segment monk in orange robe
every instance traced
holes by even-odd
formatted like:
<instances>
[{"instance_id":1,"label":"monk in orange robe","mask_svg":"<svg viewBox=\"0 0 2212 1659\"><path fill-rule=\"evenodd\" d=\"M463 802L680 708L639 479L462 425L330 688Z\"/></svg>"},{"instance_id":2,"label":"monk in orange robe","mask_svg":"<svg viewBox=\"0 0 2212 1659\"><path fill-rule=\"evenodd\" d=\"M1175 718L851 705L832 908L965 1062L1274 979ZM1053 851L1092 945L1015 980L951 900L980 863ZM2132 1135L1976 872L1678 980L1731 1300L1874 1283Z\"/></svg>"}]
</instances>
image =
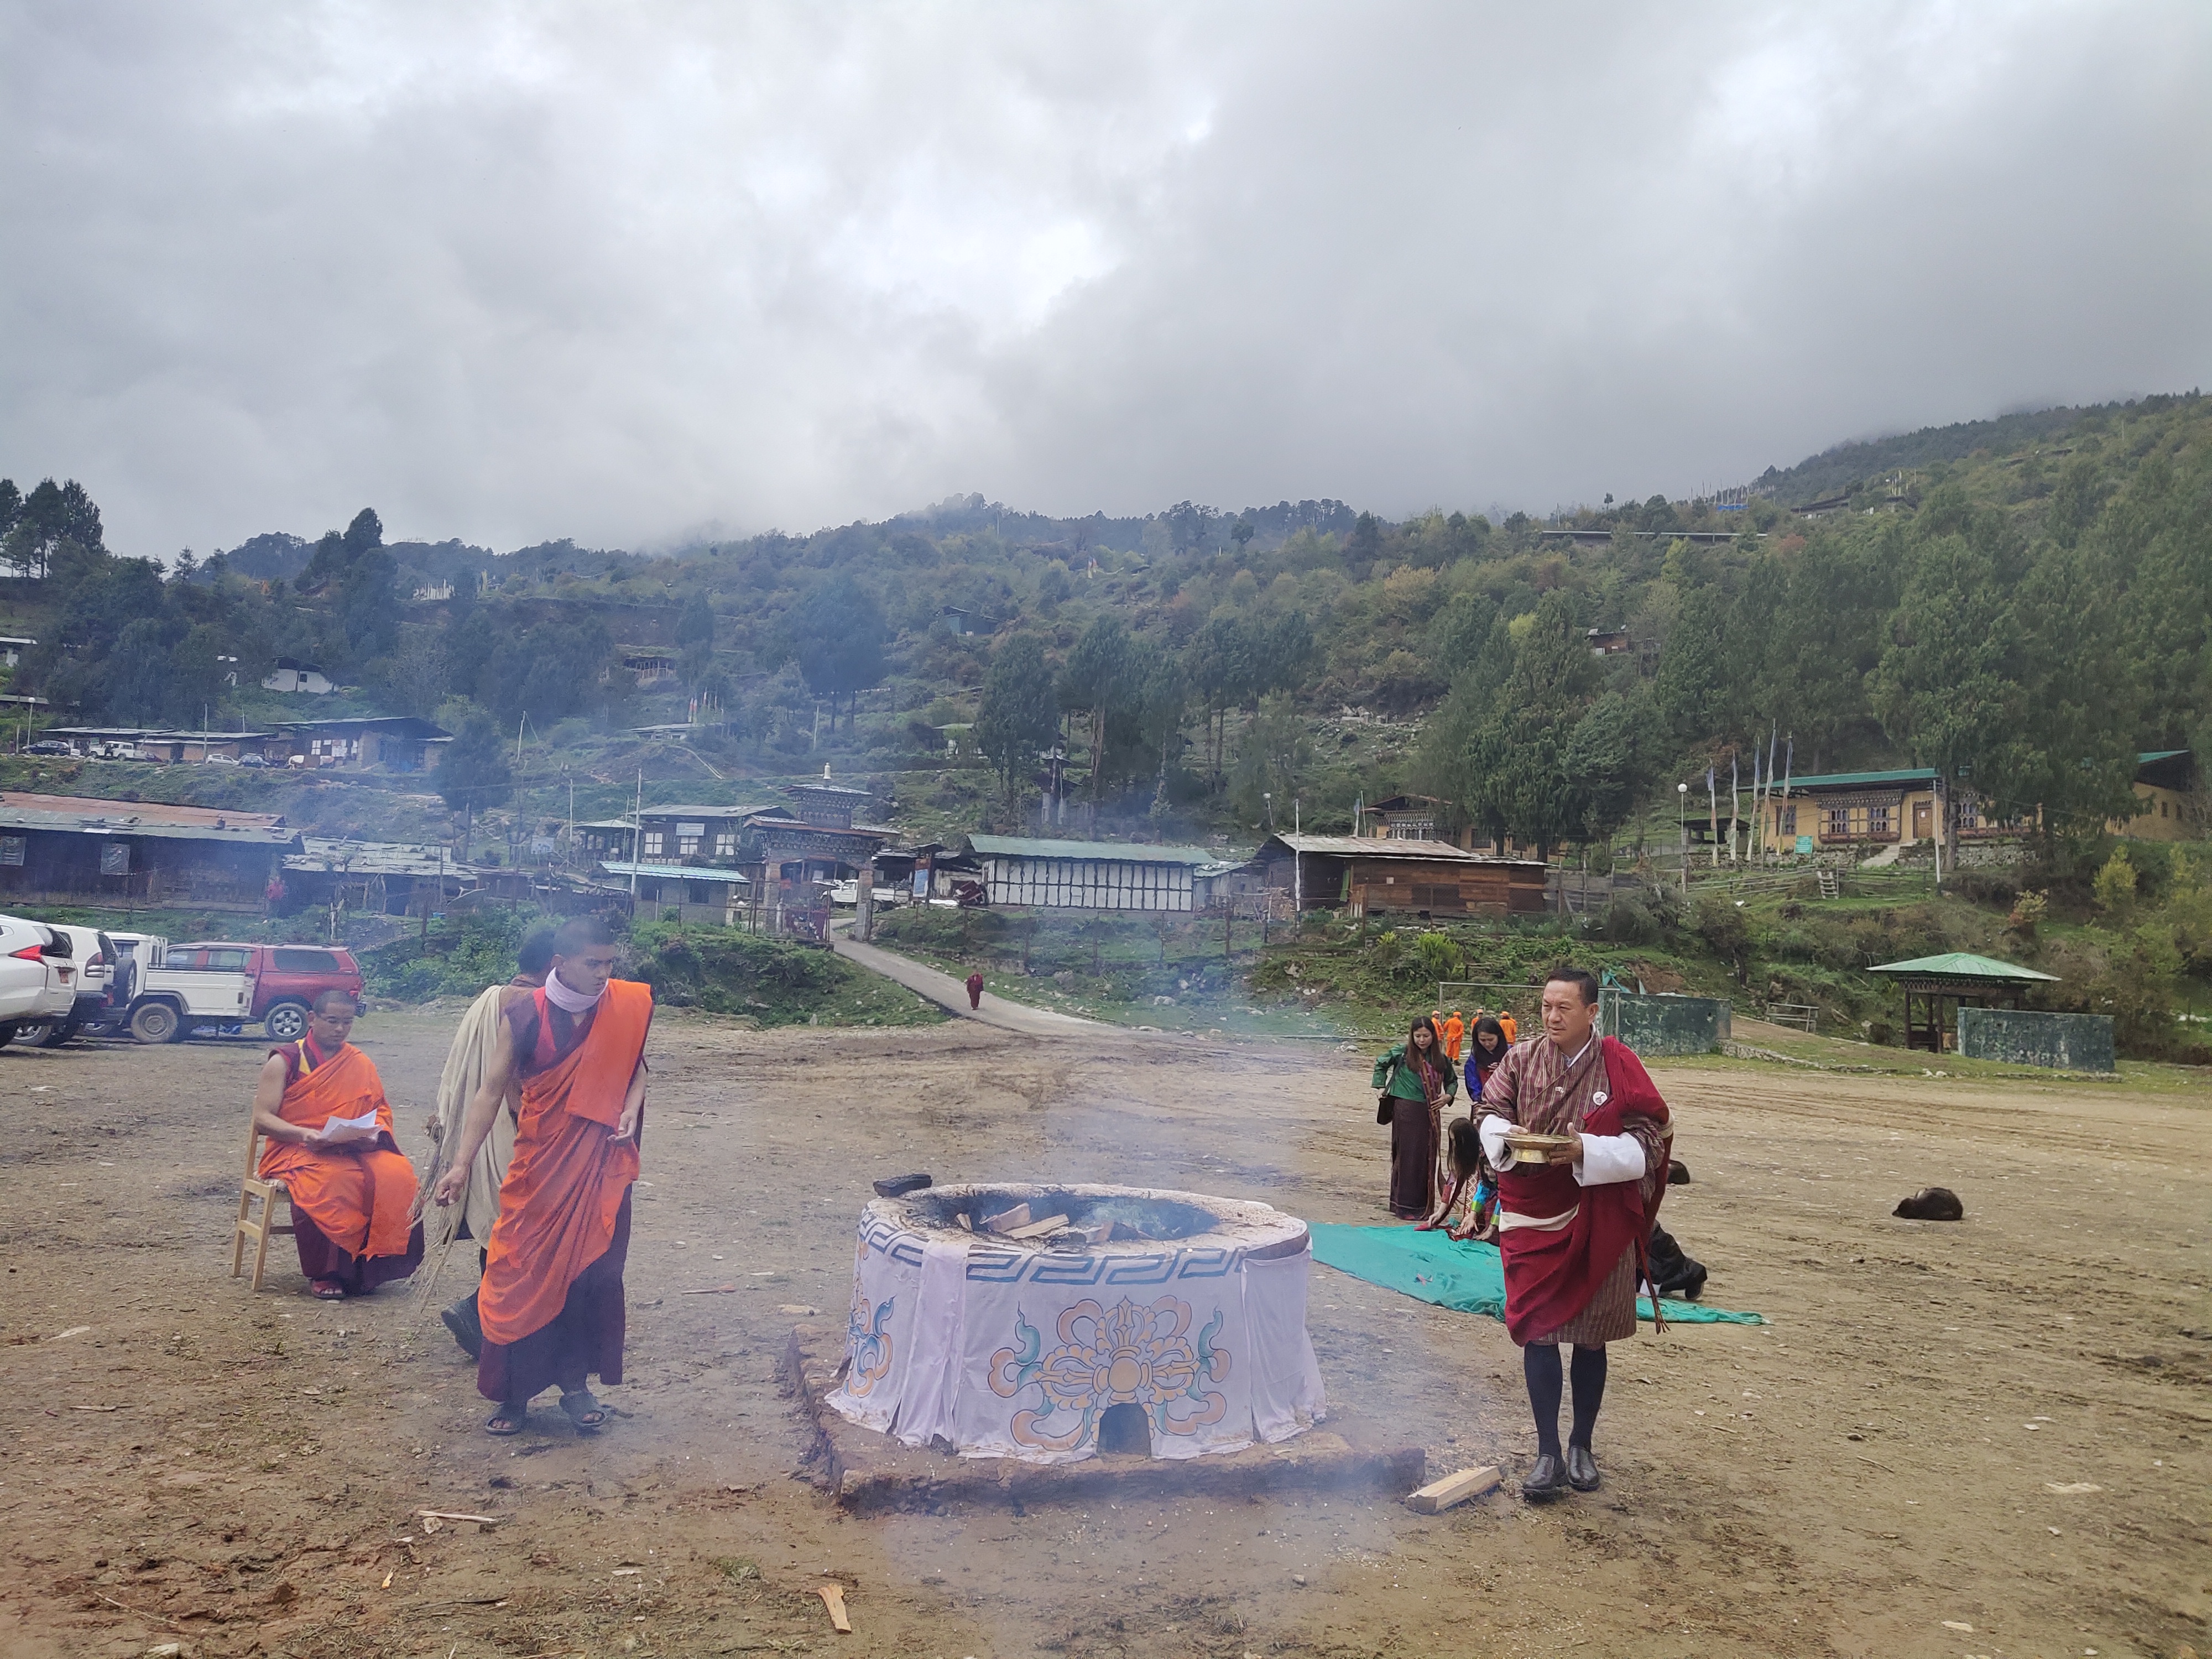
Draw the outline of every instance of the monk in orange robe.
<instances>
[{"instance_id":1,"label":"monk in orange robe","mask_svg":"<svg viewBox=\"0 0 2212 1659\"><path fill-rule=\"evenodd\" d=\"M348 1041L356 1014L356 1004L345 991L331 988L318 997L301 1041L272 1048L260 1073L254 1103L254 1121L267 1142L257 1170L261 1177L283 1181L289 1196L301 1270L319 1299L366 1294L380 1283L408 1276L422 1260L422 1229L413 1218L418 1183L412 1165L397 1147L392 1112L374 1062Z\"/></svg>"},{"instance_id":2,"label":"monk in orange robe","mask_svg":"<svg viewBox=\"0 0 2212 1659\"><path fill-rule=\"evenodd\" d=\"M466 1115L453 1162L433 1190L435 1202L449 1206L465 1192L471 1167L513 1080L520 1082L519 1121L477 1301L484 1338L478 1360L478 1392L500 1404L485 1427L493 1435L518 1434L526 1424L529 1401L550 1385L560 1387L562 1409L580 1433L597 1433L607 1415L587 1386L590 1375L619 1384L626 1325L623 1281L647 1076L643 1051L653 1007L649 987L611 977L618 949L604 921L579 917L565 923L556 935L551 972L544 986L505 1009L494 1056Z\"/></svg>"}]
</instances>

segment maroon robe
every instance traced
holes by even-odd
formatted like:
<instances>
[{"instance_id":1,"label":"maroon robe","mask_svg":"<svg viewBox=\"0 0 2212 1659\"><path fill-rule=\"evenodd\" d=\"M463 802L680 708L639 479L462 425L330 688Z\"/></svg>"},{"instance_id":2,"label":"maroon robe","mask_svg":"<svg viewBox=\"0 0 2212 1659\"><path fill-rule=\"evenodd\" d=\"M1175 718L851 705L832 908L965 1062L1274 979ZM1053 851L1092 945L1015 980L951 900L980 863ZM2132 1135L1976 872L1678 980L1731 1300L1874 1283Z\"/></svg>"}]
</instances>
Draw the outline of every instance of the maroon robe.
<instances>
[{"instance_id":1,"label":"maroon robe","mask_svg":"<svg viewBox=\"0 0 2212 1659\"><path fill-rule=\"evenodd\" d=\"M562 1310L551 1322L511 1345L484 1340L478 1360L478 1393L496 1401L526 1401L550 1387L576 1388L594 1373L609 1384L620 1384L626 1333L624 1271L631 1222L631 1194L623 1196L610 1246L570 1284ZM517 1082L526 1080L565 1060L589 1035L599 1006L574 1017L544 1000L543 993L518 1000L503 1012L510 1028ZM641 1144L643 1126L641 1115L636 1137Z\"/></svg>"}]
</instances>

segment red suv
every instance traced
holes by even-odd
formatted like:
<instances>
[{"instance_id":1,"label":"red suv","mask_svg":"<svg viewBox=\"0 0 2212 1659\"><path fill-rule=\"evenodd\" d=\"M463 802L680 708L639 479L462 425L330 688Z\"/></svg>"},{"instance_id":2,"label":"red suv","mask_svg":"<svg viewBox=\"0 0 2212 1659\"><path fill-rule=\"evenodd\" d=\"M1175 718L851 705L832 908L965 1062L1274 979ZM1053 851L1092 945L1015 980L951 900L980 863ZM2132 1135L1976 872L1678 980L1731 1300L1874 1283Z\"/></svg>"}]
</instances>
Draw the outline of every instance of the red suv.
<instances>
[{"instance_id":1,"label":"red suv","mask_svg":"<svg viewBox=\"0 0 2212 1659\"><path fill-rule=\"evenodd\" d=\"M307 1012L316 995L331 988L345 991L359 1004L363 997L364 980L353 957L343 949L300 945L272 945L214 941L168 945L163 964L167 969L196 969L248 974L254 984L247 1018L263 1022L267 1036L277 1042L294 1042L305 1033Z\"/></svg>"}]
</instances>

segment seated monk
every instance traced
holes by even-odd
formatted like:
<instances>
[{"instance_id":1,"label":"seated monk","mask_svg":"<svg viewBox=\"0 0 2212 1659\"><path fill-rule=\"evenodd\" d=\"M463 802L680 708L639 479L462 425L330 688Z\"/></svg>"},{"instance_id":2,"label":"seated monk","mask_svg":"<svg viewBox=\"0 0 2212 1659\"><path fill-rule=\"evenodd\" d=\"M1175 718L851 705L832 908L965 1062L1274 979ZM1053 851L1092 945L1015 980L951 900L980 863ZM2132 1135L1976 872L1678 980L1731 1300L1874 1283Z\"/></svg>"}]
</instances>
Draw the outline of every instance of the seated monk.
<instances>
[{"instance_id":1,"label":"seated monk","mask_svg":"<svg viewBox=\"0 0 2212 1659\"><path fill-rule=\"evenodd\" d=\"M418 1186L413 1166L397 1147L391 1110L374 1064L348 1041L357 1012L349 994L332 988L317 997L302 1040L273 1048L260 1073L254 1101L254 1123L267 1140L257 1173L285 1184L289 1199L301 1266L315 1297L330 1300L370 1292L378 1284L410 1275L423 1257L423 1229L412 1218ZM374 1112L375 1125L325 1129L331 1120L364 1118Z\"/></svg>"}]
</instances>

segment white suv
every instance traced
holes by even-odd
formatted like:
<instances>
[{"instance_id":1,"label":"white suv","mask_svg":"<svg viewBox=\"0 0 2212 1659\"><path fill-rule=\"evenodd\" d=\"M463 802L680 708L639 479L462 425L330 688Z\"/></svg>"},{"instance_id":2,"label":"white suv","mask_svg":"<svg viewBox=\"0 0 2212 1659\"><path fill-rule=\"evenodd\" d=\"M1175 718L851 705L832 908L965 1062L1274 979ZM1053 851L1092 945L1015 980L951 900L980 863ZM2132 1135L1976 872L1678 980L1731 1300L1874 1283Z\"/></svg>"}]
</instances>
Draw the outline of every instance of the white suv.
<instances>
[{"instance_id":1,"label":"white suv","mask_svg":"<svg viewBox=\"0 0 2212 1659\"><path fill-rule=\"evenodd\" d=\"M94 928L60 923L46 923L50 932L65 937L73 950L68 966L74 969L74 1003L71 1013L61 1019L24 1022L17 1030L16 1040L27 1045L50 1048L58 1047L74 1039L82 1029L100 1027L113 1014L108 994L114 969L115 951L106 934Z\"/></svg>"},{"instance_id":2,"label":"white suv","mask_svg":"<svg viewBox=\"0 0 2212 1659\"><path fill-rule=\"evenodd\" d=\"M23 1024L66 1020L74 1013L77 978L70 939L45 924L19 917L0 916L0 1043L11 1040Z\"/></svg>"}]
</instances>

